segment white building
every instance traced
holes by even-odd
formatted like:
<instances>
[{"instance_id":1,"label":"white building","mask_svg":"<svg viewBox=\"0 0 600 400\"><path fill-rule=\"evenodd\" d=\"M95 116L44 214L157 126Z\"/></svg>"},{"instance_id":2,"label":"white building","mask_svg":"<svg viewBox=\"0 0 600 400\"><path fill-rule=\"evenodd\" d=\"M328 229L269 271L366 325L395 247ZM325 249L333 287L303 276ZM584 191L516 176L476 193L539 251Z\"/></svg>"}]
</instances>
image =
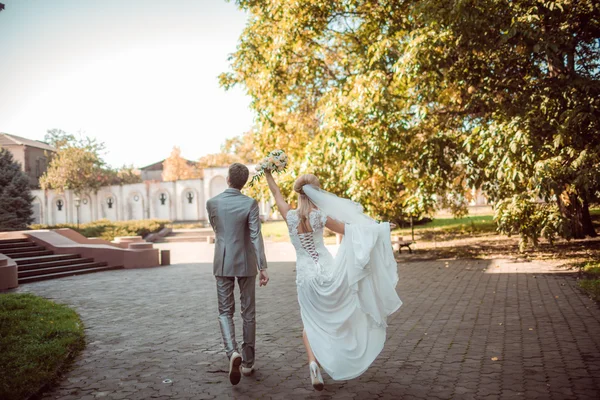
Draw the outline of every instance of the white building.
<instances>
[{"instance_id":1,"label":"white building","mask_svg":"<svg viewBox=\"0 0 600 400\"><path fill-rule=\"evenodd\" d=\"M206 221L206 201L228 188L226 181L227 167L204 169L204 179L183 180L170 182L147 181L137 184L110 186L103 187L95 193L92 192L78 195L69 190L61 193L53 190L33 190L34 200L34 223L52 225L68 223L87 223L102 219L114 221L149 219L161 219L175 221ZM269 220L272 214L271 202L259 202L261 217ZM79 198L79 219L77 215L76 198Z\"/></svg>"}]
</instances>

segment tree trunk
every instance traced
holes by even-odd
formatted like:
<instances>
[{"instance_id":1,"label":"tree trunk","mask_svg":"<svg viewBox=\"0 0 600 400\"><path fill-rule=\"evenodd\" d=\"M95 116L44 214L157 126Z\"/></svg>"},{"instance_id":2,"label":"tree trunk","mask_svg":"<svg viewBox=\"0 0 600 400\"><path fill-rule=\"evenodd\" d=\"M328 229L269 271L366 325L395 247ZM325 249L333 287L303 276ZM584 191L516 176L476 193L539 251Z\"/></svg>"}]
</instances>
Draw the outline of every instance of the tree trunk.
<instances>
[{"instance_id":1,"label":"tree trunk","mask_svg":"<svg viewBox=\"0 0 600 400\"><path fill-rule=\"evenodd\" d=\"M583 219L582 221L585 235L588 236L592 237L596 237L598 235L597 234L594 228L589 210L589 204L586 198L583 203L583 208L582 215Z\"/></svg>"},{"instance_id":2,"label":"tree trunk","mask_svg":"<svg viewBox=\"0 0 600 400\"><path fill-rule=\"evenodd\" d=\"M562 216L569 221L571 237L579 240L588 236L596 238L597 234L593 226L589 210L589 203L586 201L581 202L576 194L570 193L569 194L563 193L563 196L558 196L557 201ZM568 201L563 201L564 197Z\"/></svg>"}]
</instances>

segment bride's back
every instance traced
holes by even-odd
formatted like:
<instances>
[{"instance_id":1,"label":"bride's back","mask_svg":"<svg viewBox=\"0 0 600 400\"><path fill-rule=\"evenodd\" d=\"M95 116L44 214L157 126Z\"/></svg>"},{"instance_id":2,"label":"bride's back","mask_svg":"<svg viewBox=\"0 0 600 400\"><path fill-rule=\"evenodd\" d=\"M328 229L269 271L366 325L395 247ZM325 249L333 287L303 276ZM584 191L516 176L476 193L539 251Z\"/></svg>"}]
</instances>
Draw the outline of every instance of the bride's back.
<instances>
[{"instance_id":1,"label":"bride's back","mask_svg":"<svg viewBox=\"0 0 600 400\"><path fill-rule=\"evenodd\" d=\"M331 255L326 248L324 244L323 235L324 228L327 221L327 216L317 209L312 209L306 218L302 218L297 210L290 210L287 214L287 219L288 229L291 241L296 250L299 265L304 261L310 264L320 264L329 263L332 259Z\"/></svg>"}]
</instances>

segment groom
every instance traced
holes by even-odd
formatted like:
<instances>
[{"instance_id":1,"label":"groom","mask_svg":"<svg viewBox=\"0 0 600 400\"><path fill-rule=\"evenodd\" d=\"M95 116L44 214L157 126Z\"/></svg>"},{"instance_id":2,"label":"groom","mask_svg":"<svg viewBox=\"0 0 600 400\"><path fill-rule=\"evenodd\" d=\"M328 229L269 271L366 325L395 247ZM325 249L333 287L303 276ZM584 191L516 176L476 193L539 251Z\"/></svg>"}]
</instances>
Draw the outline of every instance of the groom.
<instances>
[{"instance_id":1,"label":"groom","mask_svg":"<svg viewBox=\"0 0 600 400\"><path fill-rule=\"evenodd\" d=\"M216 236L213 269L216 281L218 300L219 322L225 350L229 359L229 377L231 384L235 385L239 383L242 373L247 376L253 372L255 357L255 287L256 275L260 271L260 286L266 285L269 281L257 201L244 195L240 191L248 181L249 173L248 167L235 162L229 168L227 180L229 188L207 201L207 215ZM243 321L243 341L240 355L235 337L235 330L233 320L235 309L234 290L236 277L240 291L241 313Z\"/></svg>"}]
</instances>

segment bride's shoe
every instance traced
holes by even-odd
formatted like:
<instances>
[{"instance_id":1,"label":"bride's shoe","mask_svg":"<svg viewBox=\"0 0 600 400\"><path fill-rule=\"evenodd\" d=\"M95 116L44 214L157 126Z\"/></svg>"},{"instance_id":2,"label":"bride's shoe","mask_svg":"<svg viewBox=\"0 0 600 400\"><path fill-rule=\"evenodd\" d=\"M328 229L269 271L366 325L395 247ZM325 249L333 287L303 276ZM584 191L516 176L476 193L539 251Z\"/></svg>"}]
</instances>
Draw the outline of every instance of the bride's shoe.
<instances>
[{"instance_id":1,"label":"bride's shoe","mask_svg":"<svg viewBox=\"0 0 600 400\"><path fill-rule=\"evenodd\" d=\"M321 375L320 369L316 362L312 361L309 365L309 369L313 388L318 391L322 391L324 388L324 384L323 379Z\"/></svg>"}]
</instances>

